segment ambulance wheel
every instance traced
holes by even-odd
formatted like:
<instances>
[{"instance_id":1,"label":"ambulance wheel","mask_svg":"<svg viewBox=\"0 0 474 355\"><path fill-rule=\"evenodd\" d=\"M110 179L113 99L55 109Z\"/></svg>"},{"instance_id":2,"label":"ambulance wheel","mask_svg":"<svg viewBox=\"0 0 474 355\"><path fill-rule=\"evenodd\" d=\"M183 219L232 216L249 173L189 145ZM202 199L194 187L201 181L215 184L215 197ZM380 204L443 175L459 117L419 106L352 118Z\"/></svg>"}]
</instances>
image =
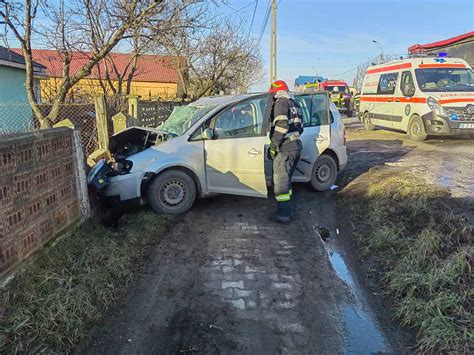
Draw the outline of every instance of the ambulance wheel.
<instances>
[{"instance_id":1,"label":"ambulance wheel","mask_svg":"<svg viewBox=\"0 0 474 355\"><path fill-rule=\"evenodd\" d=\"M318 158L314 164L312 172L311 180L311 184L315 191L325 191L329 189L335 182L337 177L337 165L334 159L330 155L323 154Z\"/></svg>"},{"instance_id":2,"label":"ambulance wheel","mask_svg":"<svg viewBox=\"0 0 474 355\"><path fill-rule=\"evenodd\" d=\"M365 112L363 118L363 123L365 130L370 131L376 130L375 129L375 125L372 124L370 117L369 112Z\"/></svg>"},{"instance_id":3,"label":"ambulance wheel","mask_svg":"<svg viewBox=\"0 0 474 355\"><path fill-rule=\"evenodd\" d=\"M176 170L168 170L158 175L152 182L148 190L148 201L153 209L157 212L167 214L179 214L187 212L192 206L196 198L196 186L193 180L189 175L182 171Z\"/></svg>"},{"instance_id":4,"label":"ambulance wheel","mask_svg":"<svg viewBox=\"0 0 474 355\"><path fill-rule=\"evenodd\" d=\"M415 141L422 141L426 140L427 136L423 120L419 116L415 115L414 115L411 120L408 129L408 134L410 138L411 139Z\"/></svg>"}]
</instances>

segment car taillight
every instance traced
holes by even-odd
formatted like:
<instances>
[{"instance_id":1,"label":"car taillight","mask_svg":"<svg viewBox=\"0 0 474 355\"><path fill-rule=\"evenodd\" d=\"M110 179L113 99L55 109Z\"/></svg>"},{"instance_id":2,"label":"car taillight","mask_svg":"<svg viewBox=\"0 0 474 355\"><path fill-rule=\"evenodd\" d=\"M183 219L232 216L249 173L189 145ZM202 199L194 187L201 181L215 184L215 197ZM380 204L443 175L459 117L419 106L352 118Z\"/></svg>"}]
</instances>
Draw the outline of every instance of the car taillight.
<instances>
[{"instance_id":1,"label":"car taillight","mask_svg":"<svg viewBox=\"0 0 474 355\"><path fill-rule=\"evenodd\" d=\"M347 140L346 129L344 126L343 135L343 141L345 147Z\"/></svg>"}]
</instances>

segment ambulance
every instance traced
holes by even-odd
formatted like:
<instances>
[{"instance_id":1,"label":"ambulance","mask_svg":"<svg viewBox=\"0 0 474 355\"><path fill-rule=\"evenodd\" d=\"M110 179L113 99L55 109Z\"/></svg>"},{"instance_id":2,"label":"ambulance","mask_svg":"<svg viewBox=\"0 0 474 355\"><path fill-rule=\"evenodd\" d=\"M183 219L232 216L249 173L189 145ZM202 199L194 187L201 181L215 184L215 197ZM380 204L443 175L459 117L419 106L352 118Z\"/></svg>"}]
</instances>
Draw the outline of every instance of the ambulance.
<instances>
[{"instance_id":1,"label":"ambulance","mask_svg":"<svg viewBox=\"0 0 474 355\"><path fill-rule=\"evenodd\" d=\"M360 118L366 130L374 130L376 126L396 129L406 132L411 139L417 141L424 141L428 135L453 135L474 134L474 74L472 69L466 61L462 59L448 57L443 53L437 57L418 57L403 59L369 67L365 76L360 99Z\"/></svg>"}]
</instances>

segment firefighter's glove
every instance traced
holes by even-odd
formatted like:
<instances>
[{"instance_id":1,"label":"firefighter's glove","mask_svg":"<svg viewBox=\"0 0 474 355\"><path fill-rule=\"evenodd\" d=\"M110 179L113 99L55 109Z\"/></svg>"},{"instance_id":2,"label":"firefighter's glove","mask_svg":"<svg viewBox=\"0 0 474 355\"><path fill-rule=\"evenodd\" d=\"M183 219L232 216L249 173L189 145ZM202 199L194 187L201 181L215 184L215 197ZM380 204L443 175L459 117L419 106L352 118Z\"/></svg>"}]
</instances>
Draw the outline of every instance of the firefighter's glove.
<instances>
[{"instance_id":1,"label":"firefighter's glove","mask_svg":"<svg viewBox=\"0 0 474 355\"><path fill-rule=\"evenodd\" d=\"M274 160L276 157L278 153L278 150L276 146L272 145L271 144L268 150L268 157L269 159Z\"/></svg>"}]
</instances>

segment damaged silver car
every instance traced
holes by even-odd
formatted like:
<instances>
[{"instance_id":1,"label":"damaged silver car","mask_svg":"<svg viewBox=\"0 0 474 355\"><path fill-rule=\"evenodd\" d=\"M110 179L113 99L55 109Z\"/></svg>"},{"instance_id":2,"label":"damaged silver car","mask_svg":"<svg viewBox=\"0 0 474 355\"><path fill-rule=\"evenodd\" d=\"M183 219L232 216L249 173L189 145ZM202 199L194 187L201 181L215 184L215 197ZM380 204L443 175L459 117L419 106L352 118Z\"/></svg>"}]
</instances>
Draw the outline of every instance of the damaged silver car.
<instances>
[{"instance_id":1,"label":"damaged silver car","mask_svg":"<svg viewBox=\"0 0 474 355\"><path fill-rule=\"evenodd\" d=\"M114 158L113 164L102 161L92 168L87 181L98 190L103 199L109 200L109 206L149 203L155 211L168 214L183 213L190 209L196 199L219 193L258 197L268 197L267 187L271 182L271 160L267 159L266 151L270 142L269 135L272 96L265 93L201 98L187 106L176 107L168 119L159 128L130 127L112 136L109 149ZM304 119L304 132L301 137L303 145L303 152L293 177L294 182L310 183L316 191L328 190L335 182L338 172L343 169L347 161L344 125L336 107L329 101L326 91L308 94L297 94L295 97L302 107Z\"/></svg>"}]
</instances>

